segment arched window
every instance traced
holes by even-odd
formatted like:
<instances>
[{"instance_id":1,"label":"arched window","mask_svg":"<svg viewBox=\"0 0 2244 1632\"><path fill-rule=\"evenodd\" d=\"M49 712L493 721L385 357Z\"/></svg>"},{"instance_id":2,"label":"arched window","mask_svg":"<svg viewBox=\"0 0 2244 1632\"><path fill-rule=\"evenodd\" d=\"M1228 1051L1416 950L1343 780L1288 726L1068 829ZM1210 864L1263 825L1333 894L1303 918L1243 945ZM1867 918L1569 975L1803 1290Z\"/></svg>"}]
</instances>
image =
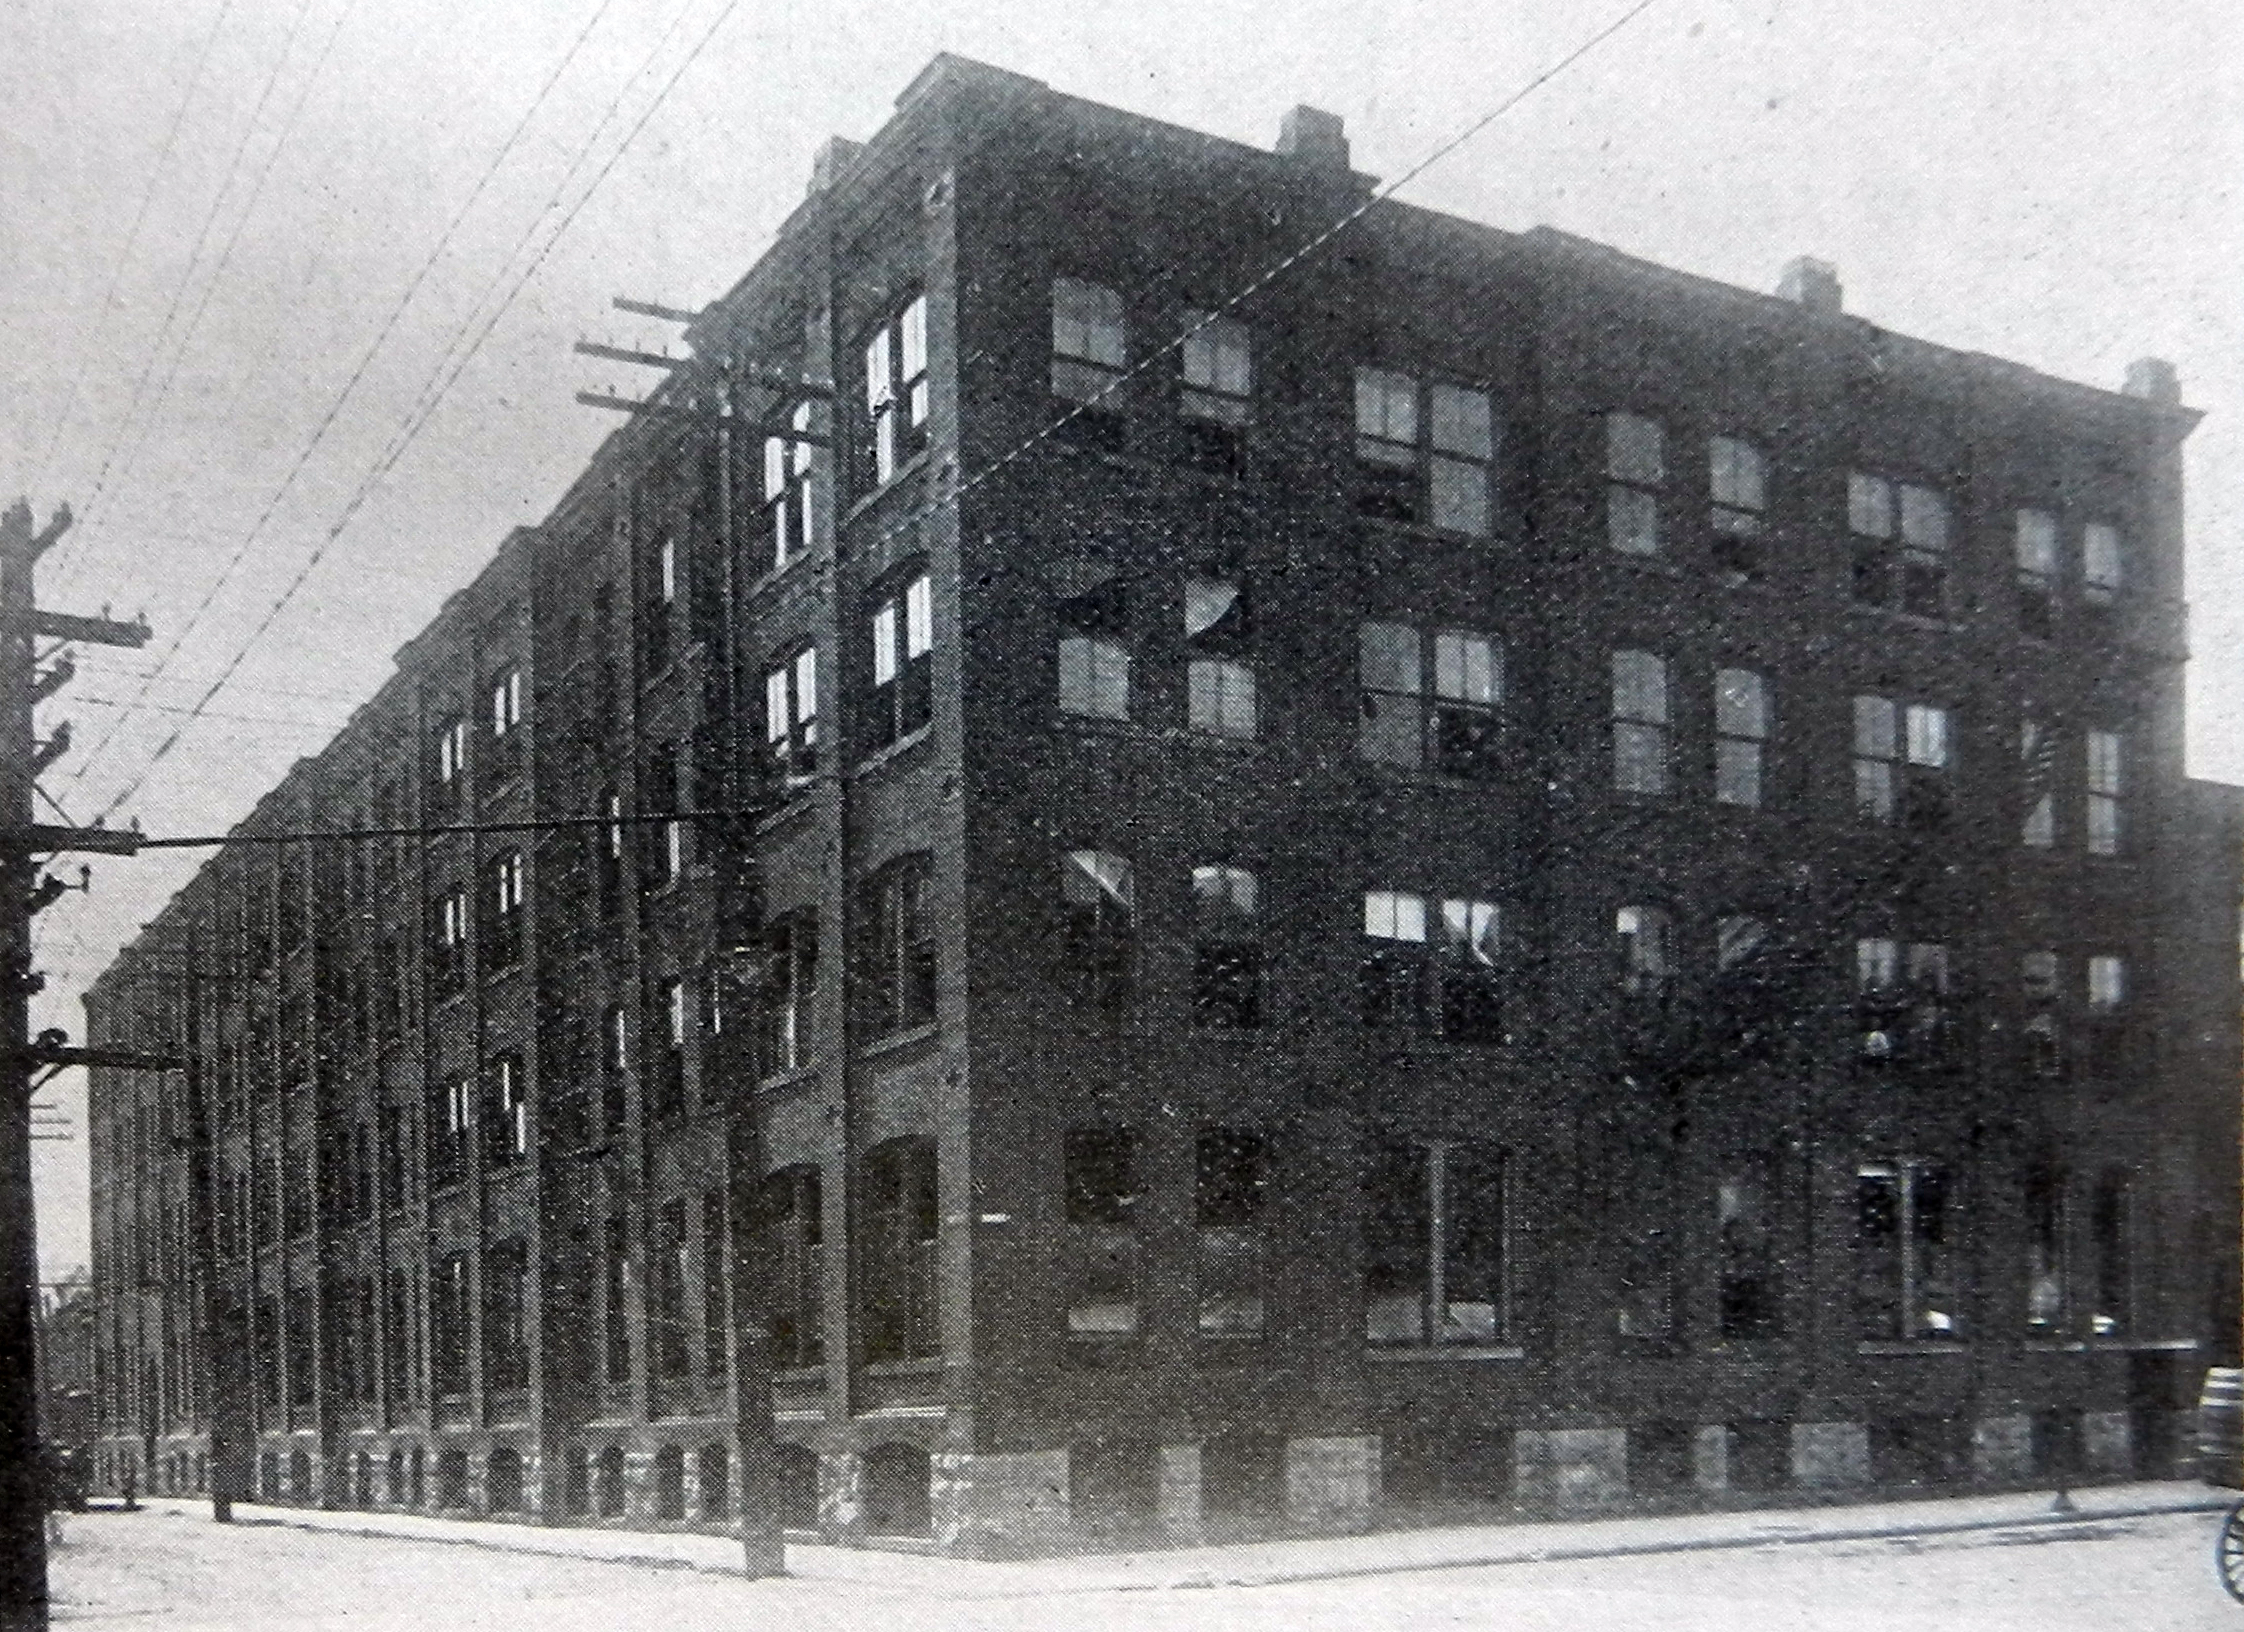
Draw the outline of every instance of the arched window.
<instances>
[{"instance_id":1,"label":"arched window","mask_svg":"<svg viewBox=\"0 0 2244 1632\"><path fill-rule=\"evenodd\" d=\"M676 1520L685 1518L685 1455L683 1449L674 1445L664 1445L654 1453L652 1469L655 1501L655 1517L664 1520Z\"/></svg>"},{"instance_id":2,"label":"arched window","mask_svg":"<svg viewBox=\"0 0 2244 1632\"><path fill-rule=\"evenodd\" d=\"M880 1145L866 1155L862 1171L864 1231L859 1269L864 1355L869 1362L896 1361L940 1355L940 1341L936 1255L939 1232L936 1146L927 1138L903 1138Z\"/></svg>"},{"instance_id":3,"label":"arched window","mask_svg":"<svg viewBox=\"0 0 2244 1632\"><path fill-rule=\"evenodd\" d=\"M598 1516L605 1518L620 1518L626 1511L625 1453L620 1446L609 1446L600 1453L597 1464L596 1489L596 1504Z\"/></svg>"},{"instance_id":4,"label":"arched window","mask_svg":"<svg viewBox=\"0 0 2244 1632\"><path fill-rule=\"evenodd\" d=\"M487 1508L494 1513L518 1512L523 1508L524 1486L523 1462L520 1452L510 1447L501 1446L490 1453L487 1469Z\"/></svg>"},{"instance_id":5,"label":"arched window","mask_svg":"<svg viewBox=\"0 0 2244 1632\"><path fill-rule=\"evenodd\" d=\"M703 1446L698 1457L699 1515L705 1520L722 1520L729 1517L731 1505L729 1485L729 1450L725 1444L715 1443Z\"/></svg>"}]
</instances>

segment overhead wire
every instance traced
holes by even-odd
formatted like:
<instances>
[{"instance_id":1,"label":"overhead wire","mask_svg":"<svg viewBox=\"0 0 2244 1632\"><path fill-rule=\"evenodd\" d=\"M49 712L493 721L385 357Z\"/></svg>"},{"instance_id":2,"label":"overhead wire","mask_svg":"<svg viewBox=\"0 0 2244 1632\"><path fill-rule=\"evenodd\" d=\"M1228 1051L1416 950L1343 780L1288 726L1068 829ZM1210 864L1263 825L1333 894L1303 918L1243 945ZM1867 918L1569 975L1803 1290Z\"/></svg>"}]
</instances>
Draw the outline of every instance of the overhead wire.
<instances>
[{"instance_id":1,"label":"overhead wire","mask_svg":"<svg viewBox=\"0 0 2244 1632\"><path fill-rule=\"evenodd\" d=\"M251 631L222 672L198 700L204 705L219 692L291 601L360 508L381 476L397 464L461 373L619 161L740 4L740 0L726 0L723 6L566 213L444 380L433 399L397 443L370 472L340 517ZM124 788L103 807L102 817L115 813L144 783L150 773L171 753L193 722L192 716L171 730Z\"/></svg>"},{"instance_id":2,"label":"overhead wire","mask_svg":"<svg viewBox=\"0 0 2244 1632\"><path fill-rule=\"evenodd\" d=\"M97 330L104 325L115 308L125 269L132 259L160 181L176 147L178 135L196 95L233 0L220 0L210 27L205 34L185 92L142 193L121 251L112 262L108 286L95 311L94 325ZM62 412L57 416L46 446L33 468L27 487L37 491L74 414L85 377L84 370L72 370L70 388Z\"/></svg>"},{"instance_id":3,"label":"overhead wire","mask_svg":"<svg viewBox=\"0 0 2244 1632\"><path fill-rule=\"evenodd\" d=\"M329 433L372 363L467 216L512 152L592 33L611 8L614 0L602 0L539 88L522 115L439 234L435 244L396 301L265 506L157 660L155 672L161 674L210 610ZM78 766L80 776L101 757L129 716L121 716Z\"/></svg>"}]
</instances>

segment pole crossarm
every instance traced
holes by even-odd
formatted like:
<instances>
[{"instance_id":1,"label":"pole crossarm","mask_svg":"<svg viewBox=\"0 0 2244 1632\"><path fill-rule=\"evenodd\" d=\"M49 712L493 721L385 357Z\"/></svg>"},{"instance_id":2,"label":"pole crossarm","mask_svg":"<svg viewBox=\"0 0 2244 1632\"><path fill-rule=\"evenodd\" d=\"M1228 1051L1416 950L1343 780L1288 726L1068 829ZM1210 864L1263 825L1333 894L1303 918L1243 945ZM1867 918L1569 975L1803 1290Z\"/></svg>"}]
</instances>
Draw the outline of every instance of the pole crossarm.
<instances>
[{"instance_id":1,"label":"pole crossarm","mask_svg":"<svg viewBox=\"0 0 2244 1632\"><path fill-rule=\"evenodd\" d=\"M689 363L691 359L672 357L639 349L622 347L579 339L574 346L574 351L578 354L662 369L676 369Z\"/></svg>"},{"instance_id":2,"label":"pole crossarm","mask_svg":"<svg viewBox=\"0 0 2244 1632\"><path fill-rule=\"evenodd\" d=\"M19 606L0 607L0 631L28 631L36 635L71 641L129 647L144 646L153 633L145 621L127 624L110 619L67 614Z\"/></svg>"},{"instance_id":3,"label":"pole crossarm","mask_svg":"<svg viewBox=\"0 0 2244 1632\"><path fill-rule=\"evenodd\" d=\"M180 1056L97 1046L78 1046L48 1041L43 1038L19 1048L0 1051L0 1057L17 1065L67 1067L71 1066L92 1067L132 1071L163 1071L183 1069L187 1062Z\"/></svg>"},{"instance_id":4,"label":"pole crossarm","mask_svg":"<svg viewBox=\"0 0 2244 1632\"><path fill-rule=\"evenodd\" d=\"M33 824L26 827L0 828L0 854L49 854L69 851L126 856L136 855L142 846L142 835L128 829L80 828L48 824Z\"/></svg>"}]
</instances>

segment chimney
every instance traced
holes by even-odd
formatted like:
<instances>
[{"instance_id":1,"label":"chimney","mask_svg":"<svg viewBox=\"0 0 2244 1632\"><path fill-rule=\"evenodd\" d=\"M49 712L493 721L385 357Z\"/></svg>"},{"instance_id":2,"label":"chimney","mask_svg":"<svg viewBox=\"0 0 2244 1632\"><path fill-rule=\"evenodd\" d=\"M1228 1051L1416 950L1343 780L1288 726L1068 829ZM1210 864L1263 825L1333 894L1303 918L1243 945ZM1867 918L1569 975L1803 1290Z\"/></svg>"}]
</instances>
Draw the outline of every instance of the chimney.
<instances>
[{"instance_id":1,"label":"chimney","mask_svg":"<svg viewBox=\"0 0 2244 1632\"><path fill-rule=\"evenodd\" d=\"M1308 106L1296 106L1283 117L1276 153L1301 160L1318 168L1345 173L1350 169L1349 145L1340 116Z\"/></svg>"},{"instance_id":2,"label":"chimney","mask_svg":"<svg viewBox=\"0 0 2244 1632\"><path fill-rule=\"evenodd\" d=\"M808 192L815 195L833 189L842 174L863 150L865 144L840 136L832 136L822 145L815 158Z\"/></svg>"},{"instance_id":3,"label":"chimney","mask_svg":"<svg viewBox=\"0 0 2244 1632\"><path fill-rule=\"evenodd\" d=\"M1826 261L1804 256L1789 261L1783 271L1777 290L1779 297L1794 302L1810 312L1826 315L1840 315L1843 311L1843 290L1836 268Z\"/></svg>"},{"instance_id":4,"label":"chimney","mask_svg":"<svg viewBox=\"0 0 2244 1632\"><path fill-rule=\"evenodd\" d=\"M2162 358L2150 357L2136 360L2128 365L2123 389L2125 394L2165 406L2180 406L2181 398L2177 371L2171 362Z\"/></svg>"}]
</instances>

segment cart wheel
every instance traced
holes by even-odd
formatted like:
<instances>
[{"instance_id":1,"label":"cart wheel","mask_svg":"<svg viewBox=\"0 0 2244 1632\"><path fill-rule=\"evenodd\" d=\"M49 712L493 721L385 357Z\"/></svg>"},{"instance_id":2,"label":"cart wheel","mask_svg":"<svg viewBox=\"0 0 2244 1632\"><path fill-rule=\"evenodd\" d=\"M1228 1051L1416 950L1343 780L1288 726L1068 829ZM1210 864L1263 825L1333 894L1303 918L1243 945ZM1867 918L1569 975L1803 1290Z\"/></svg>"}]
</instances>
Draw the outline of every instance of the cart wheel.
<instances>
[{"instance_id":1,"label":"cart wheel","mask_svg":"<svg viewBox=\"0 0 2244 1632\"><path fill-rule=\"evenodd\" d=\"M2216 1547L2216 1564L2223 1586L2232 1597L2244 1603L2244 1502L2230 1509L2222 1523Z\"/></svg>"}]
</instances>

